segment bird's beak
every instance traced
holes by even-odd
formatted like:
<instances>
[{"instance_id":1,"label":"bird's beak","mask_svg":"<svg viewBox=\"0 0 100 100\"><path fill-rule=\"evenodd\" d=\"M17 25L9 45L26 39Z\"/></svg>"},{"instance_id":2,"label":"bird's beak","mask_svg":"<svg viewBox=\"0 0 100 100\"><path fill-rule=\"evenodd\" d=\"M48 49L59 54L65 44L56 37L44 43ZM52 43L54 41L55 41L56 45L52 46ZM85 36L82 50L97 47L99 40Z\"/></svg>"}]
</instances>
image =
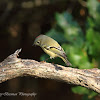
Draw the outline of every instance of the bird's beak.
<instances>
[{"instance_id":1,"label":"bird's beak","mask_svg":"<svg viewBox=\"0 0 100 100\"><path fill-rule=\"evenodd\" d=\"M34 44L33 42L32 46L36 45Z\"/></svg>"}]
</instances>

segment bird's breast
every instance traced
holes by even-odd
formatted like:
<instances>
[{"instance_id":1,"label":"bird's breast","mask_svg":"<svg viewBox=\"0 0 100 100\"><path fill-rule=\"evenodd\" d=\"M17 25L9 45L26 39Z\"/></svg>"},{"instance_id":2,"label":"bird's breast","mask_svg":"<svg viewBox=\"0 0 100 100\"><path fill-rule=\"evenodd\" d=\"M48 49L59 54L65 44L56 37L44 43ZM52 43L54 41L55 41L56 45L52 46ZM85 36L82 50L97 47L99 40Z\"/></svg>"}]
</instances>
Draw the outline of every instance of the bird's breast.
<instances>
[{"instance_id":1,"label":"bird's breast","mask_svg":"<svg viewBox=\"0 0 100 100\"><path fill-rule=\"evenodd\" d=\"M48 54L51 58L54 58L58 56L54 53L44 48L43 47L44 52Z\"/></svg>"}]
</instances>

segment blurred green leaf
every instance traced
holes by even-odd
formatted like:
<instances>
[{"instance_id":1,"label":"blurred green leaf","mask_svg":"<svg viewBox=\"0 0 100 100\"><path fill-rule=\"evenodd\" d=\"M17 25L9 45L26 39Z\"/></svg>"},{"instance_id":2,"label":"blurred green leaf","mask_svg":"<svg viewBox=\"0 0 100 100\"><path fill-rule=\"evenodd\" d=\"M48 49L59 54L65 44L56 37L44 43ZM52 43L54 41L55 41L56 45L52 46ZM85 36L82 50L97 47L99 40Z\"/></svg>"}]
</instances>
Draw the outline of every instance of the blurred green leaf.
<instances>
[{"instance_id":1,"label":"blurred green leaf","mask_svg":"<svg viewBox=\"0 0 100 100\"><path fill-rule=\"evenodd\" d=\"M83 94L89 94L89 90L87 88L79 86L75 86L77 87L73 87L72 90L74 93Z\"/></svg>"},{"instance_id":2,"label":"blurred green leaf","mask_svg":"<svg viewBox=\"0 0 100 100\"><path fill-rule=\"evenodd\" d=\"M47 54L43 54L40 58L41 61L46 61L46 59L50 58Z\"/></svg>"},{"instance_id":3,"label":"blurred green leaf","mask_svg":"<svg viewBox=\"0 0 100 100\"><path fill-rule=\"evenodd\" d=\"M97 95L99 93L93 92L95 91L90 91L88 95L88 98L91 99Z\"/></svg>"},{"instance_id":4,"label":"blurred green leaf","mask_svg":"<svg viewBox=\"0 0 100 100\"><path fill-rule=\"evenodd\" d=\"M64 37L70 42L75 45L79 47L83 45L84 41L83 33L80 27L76 21L74 21L72 15L66 12L62 13L63 14L56 13L56 20L58 25L63 29L64 33Z\"/></svg>"},{"instance_id":5,"label":"blurred green leaf","mask_svg":"<svg viewBox=\"0 0 100 100\"><path fill-rule=\"evenodd\" d=\"M89 27L93 28L95 26L95 22L92 18L88 17L87 18L87 23L86 24L87 28L91 28Z\"/></svg>"},{"instance_id":6,"label":"blurred green leaf","mask_svg":"<svg viewBox=\"0 0 100 100\"><path fill-rule=\"evenodd\" d=\"M98 18L100 19L99 15L100 17L100 4L98 0L88 0L87 5L89 10L89 14L95 19L99 19Z\"/></svg>"},{"instance_id":7,"label":"blurred green leaf","mask_svg":"<svg viewBox=\"0 0 100 100\"><path fill-rule=\"evenodd\" d=\"M89 28L87 31L86 37L88 45L89 50L89 54L95 56L100 56L99 53L100 55L100 45L99 47L100 41L100 32L99 34L96 30L95 32L92 28Z\"/></svg>"},{"instance_id":8,"label":"blurred green leaf","mask_svg":"<svg viewBox=\"0 0 100 100\"><path fill-rule=\"evenodd\" d=\"M50 31L45 34L48 36L49 36L54 39L60 43L66 42L67 41L63 34L63 33L60 32L54 29L51 29Z\"/></svg>"},{"instance_id":9,"label":"blurred green leaf","mask_svg":"<svg viewBox=\"0 0 100 100\"><path fill-rule=\"evenodd\" d=\"M88 89L84 87L78 86L74 87L73 86L72 90L74 93L81 94L81 95L84 94L83 99L81 100L92 100L93 97L97 95L97 93L93 91L91 91Z\"/></svg>"},{"instance_id":10,"label":"blurred green leaf","mask_svg":"<svg viewBox=\"0 0 100 100\"><path fill-rule=\"evenodd\" d=\"M100 22L100 4L98 0L88 0L87 5L89 12L90 15L94 18L95 22L96 25L97 23L97 26L99 29L98 25L100 25L99 20Z\"/></svg>"}]
</instances>

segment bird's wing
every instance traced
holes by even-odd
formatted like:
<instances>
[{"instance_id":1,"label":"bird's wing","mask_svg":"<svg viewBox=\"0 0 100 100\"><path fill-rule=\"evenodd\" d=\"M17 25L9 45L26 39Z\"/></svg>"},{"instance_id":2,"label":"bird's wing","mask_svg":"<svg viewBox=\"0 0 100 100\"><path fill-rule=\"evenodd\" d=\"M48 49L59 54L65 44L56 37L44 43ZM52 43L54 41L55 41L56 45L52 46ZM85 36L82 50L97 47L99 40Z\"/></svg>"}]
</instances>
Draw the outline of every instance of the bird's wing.
<instances>
[{"instance_id":1,"label":"bird's wing","mask_svg":"<svg viewBox=\"0 0 100 100\"><path fill-rule=\"evenodd\" d=\"M67 57L64 51L61 46L56 47L54 46L49 46L47 47L43 47L46 49L56 54L65 58L66 57Z\"/></svg>"}]
</instances>

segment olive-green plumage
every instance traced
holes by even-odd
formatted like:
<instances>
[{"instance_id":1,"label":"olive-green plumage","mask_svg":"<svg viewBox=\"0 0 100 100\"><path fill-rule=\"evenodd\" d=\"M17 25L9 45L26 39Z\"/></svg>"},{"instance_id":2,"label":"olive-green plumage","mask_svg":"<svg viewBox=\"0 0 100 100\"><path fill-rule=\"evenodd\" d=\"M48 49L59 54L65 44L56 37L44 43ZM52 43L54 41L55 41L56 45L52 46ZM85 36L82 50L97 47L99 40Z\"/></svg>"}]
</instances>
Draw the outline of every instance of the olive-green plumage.
<instances>
[{"instance_id":1,"label":"olive-green plumage","mask_svg":"<svg viewBox=\"0 0 100 100\"><path fill-rule=\"evenodd\" d=\"M37 45L41 47L44 51L45 52L49 55L51 59L56 57L60 57L66 64L67 66L71 66L72 65L67 59L67 57L62 47L53 39L45 35L40 35L35 39L34 44L35 45Z\"/></svg>"}]
</instances>

